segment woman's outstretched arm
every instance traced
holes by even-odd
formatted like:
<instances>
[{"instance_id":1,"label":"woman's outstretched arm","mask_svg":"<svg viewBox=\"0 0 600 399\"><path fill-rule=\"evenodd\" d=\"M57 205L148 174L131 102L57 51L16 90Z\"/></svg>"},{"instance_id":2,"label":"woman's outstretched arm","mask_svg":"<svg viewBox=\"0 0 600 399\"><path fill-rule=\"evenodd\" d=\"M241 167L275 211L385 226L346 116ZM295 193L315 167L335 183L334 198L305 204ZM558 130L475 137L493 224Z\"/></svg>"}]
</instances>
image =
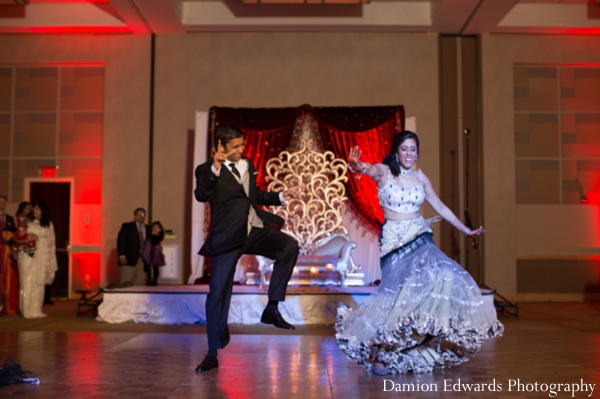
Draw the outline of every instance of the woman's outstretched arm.
<instances>
[{"instance_id":1,"label":"woman's outstretched arm","mask_svg":"<svg viewBox=\"0 0 600 399\"><path fill-rule=\"evenodd\" d=\"M466 236L476 236L485 233L485 231L482 226L475 230L472 230L463 224L460 220L440 199L433 188L430 181L425 174L422 174L425 193L425 199L438 214Z\"/></svg>"}]
</instances>

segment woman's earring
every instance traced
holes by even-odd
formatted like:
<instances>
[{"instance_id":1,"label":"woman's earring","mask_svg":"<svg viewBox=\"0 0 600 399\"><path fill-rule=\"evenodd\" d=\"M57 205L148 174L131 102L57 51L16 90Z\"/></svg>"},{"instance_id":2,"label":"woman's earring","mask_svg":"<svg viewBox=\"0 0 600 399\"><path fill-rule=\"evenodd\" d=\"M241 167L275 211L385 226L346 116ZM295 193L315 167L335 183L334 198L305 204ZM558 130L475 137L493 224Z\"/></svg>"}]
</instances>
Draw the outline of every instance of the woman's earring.
<instances>
[{"instance_id":1,"label":"woman's earring","mask_svg":"<svg viewBox=\"0 0 600 399\"><path fill-rule=\"evenodd\" d=\"M397 152L395 155L395 159L398 164L399 162L399 160Z\"/></svg>"}]
</instances>

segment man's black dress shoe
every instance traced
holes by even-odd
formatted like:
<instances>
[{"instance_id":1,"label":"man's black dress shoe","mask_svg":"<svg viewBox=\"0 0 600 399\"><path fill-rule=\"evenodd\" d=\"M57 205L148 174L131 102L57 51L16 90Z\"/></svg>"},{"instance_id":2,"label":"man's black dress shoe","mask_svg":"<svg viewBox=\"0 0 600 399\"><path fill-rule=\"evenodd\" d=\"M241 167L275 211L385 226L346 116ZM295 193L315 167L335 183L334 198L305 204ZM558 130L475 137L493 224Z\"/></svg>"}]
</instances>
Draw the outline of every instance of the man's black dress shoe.
<instances>
[{"instance_id":1,"label":"man's black dress shoe","mask_svg":"<svg viewBox=\"0 0 600 399\"><path fill-rule=\"evenodd\" d=\"M271 324L279 328L290 330L295 330L295 327L284 320L279 311L277 310L269 312L266 310L262 313L261 322L265 324Z\"/></svg>"},{"instance_id":2,"label":"man's black dress shoe","mask_svg":"<svg viewBox=\"0 0 600 399\"><path fill-rule=\"evenodd\" d=\"M214 368L218 368L218 361L216 356L208 354L204 359L196 368L195 371L198 372L205 372L210 370Z\"/></svg>"}]
</instances>

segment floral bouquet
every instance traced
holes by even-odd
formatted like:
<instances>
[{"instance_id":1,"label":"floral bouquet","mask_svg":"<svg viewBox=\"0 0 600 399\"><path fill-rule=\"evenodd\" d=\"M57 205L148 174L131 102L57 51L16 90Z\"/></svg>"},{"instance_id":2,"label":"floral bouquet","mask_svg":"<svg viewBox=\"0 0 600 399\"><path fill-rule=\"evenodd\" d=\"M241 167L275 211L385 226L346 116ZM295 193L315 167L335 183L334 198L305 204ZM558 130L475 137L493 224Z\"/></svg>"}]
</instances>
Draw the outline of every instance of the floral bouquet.
<instances>
[{"instance_id":1,"label":"floral bouquet","mask_svg":"<svg viewBox=\"0 0 600 399\"><path fill-rule=\"evenodd\" d=\"M28 256L33 257L37 247L36 241L32 241L23 243L27 238L28 233L27 230L27 219L19 219L17 223L17 227L16 232L11 244L11 250L15 255L19 252L23 252L28 254Z\"/></svg>"}]
</instances>

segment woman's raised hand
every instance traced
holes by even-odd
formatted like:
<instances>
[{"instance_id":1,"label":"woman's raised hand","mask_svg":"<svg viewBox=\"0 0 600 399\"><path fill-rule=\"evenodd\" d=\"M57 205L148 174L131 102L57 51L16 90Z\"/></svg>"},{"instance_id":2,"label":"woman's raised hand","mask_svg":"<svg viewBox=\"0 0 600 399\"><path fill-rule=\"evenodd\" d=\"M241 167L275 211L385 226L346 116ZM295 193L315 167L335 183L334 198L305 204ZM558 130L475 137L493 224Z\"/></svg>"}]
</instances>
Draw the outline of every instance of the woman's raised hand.
<instances>
[{"instance_id":1,"label":"woman's raised hand","mask_svg":"<svg viewBox=\"0 0 600 399\"><path fill-rule=\"evenodd\" d=\"M362 162L360 160L362 153L358 146L356 146L351 148L349 152L348 163L351 168L356 172L360 173L365 171L366 170L368 166Z\"/></svg>"}]
</instances>

